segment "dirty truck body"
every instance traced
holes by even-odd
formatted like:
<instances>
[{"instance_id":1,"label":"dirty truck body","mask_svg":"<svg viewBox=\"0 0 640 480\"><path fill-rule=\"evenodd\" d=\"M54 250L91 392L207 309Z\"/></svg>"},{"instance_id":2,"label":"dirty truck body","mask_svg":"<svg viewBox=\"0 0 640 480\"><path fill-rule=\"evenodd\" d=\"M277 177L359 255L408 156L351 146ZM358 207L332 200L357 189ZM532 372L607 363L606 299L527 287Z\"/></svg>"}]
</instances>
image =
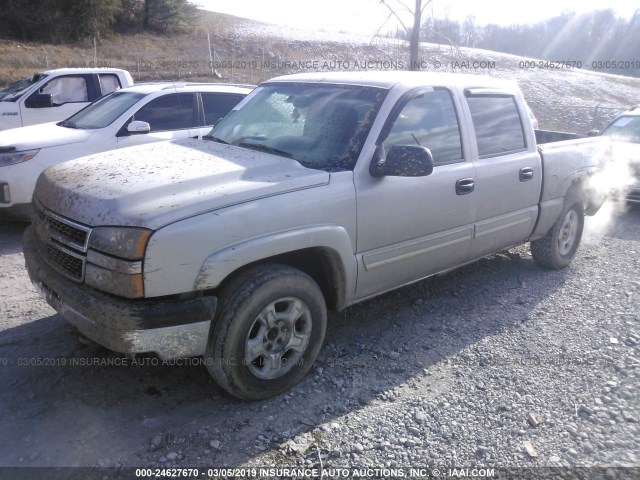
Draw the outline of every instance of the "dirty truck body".
<instances>
[{"instance_id":1,"label":"dirty truck body","mask_svg":"<svg viewBox=\"0 0 640 480\"><path fill-rule=\"evenodd\" d=\"M84 334L108 348L125 353L154 352L162 358L203 355L212 377L229 393L251 401L285 392L307 373L320 350L325 333L327 309L338 309L530 240L534 259L545 267L562 268L572 260L580 241L584 213L593 213L599 206L584 186L596 170L602 142L592 139L561 142L538 148L522 94L514 83L483 77L402 72L292 75L267 81L246 98L205 138L130 148L104 160L99 155L71 161L44 171L34 193L35 214L24 240L26 263L33 282L56 310Z\"/></svg>"}]
</instances>

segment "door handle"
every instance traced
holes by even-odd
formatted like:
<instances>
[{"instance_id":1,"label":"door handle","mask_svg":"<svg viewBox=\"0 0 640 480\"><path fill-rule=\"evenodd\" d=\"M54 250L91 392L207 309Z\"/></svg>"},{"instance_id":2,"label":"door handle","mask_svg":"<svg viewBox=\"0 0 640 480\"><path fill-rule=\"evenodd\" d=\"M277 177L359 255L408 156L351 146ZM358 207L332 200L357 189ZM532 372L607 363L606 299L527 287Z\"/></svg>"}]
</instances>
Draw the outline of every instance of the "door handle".
<instances>
[{"instance_id":1,"label":"door handle","mask_svg":"<svg viewBox=\"0 0 640 480\"><path fill-rule=\"evenodd\" d=\"M520 169L519 174L519 179L522 183L523 182L530 180L533 178L533 169L530 167L524 167Z\"/></svg>"},{"instance_id":2,"label":"door handle","mask_svg":"<svg viewBox=\"0 0 640 480\"><path fill-rule=\"evenodd\" d=\"M463 195L471 193L474 189L474 178L464 178L456 181L455 187L457 195Z\"/></svg>"}]
</instances>

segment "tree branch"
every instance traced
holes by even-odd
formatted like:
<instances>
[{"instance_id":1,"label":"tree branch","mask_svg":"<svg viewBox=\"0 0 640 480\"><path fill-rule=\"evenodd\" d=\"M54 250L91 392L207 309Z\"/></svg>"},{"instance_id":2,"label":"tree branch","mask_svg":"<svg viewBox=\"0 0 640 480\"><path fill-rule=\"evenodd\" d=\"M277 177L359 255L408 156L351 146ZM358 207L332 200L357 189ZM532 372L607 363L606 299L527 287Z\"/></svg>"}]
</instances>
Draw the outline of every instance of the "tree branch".
<instances>
[{"instance_id":1,"label":"tree branch","mask_svg":"<svg viewBox=\"0 0 640 480\"><path fill-rule=\"evenodd\" d=\"M370 41L370 46L373 42L373 41L378 35L380 31L388 21L391 18L392 14L390 13L387 17L386 19L381 25L372 37Z\"/></svg>"},{"instance_id":2,"label":"tree branch","mask_svg":"<svg viewBox=\"0 0 640 480\"><path fill-rule=\"evenodd\" d=\"M398 21L401 25L407 34L408 34L410 30L407 27L402 20L394 10L394 9L389 6L386 2L385 0L380 0L380 3L387 7L390 12L390 14L394 16Z\"/></svg>"},{"instance_id":3,"label":"tree branch","mask_svg":"<svg viewBox=\"0 0 640 480\"><path fill-rule=\"evenodd\" d=\"M427 0L425 4L422 6L421 11L421 18L427 6L431 4L432 2L432 0Z\"/></svg>"},{"instance_id":4,"label":"tree branch","mask_svg":"<svg viewBox=\"0 0 640 480\"><path fill-rule=\"evenodd\" d=\"M409 7L401 1L400 0L396 0L396 1L399 5L403 7L413 16L415 15L415 12Z\"/></svg>"}]
</instances>

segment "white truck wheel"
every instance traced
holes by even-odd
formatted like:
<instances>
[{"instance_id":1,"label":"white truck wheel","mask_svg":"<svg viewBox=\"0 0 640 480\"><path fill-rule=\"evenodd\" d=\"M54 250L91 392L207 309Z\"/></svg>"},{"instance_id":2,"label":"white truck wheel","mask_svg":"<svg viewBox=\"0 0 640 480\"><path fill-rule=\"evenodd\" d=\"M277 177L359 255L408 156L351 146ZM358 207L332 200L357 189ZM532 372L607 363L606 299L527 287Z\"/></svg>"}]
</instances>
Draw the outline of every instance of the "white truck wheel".
<instances>
[{"instance_id":1,"label":"white truck wheel","mask_svg":"<svg viewBox=\"0 0 640 480\"><path fill-rule=\"evenodd\" d=\"M219 298L219 310L211 328L205 356L207 368L216 382L229 393L244 400L262 400L277 395L290 389L306 375L319 354L324 338L327 320L326 304L320 288L314 280L303 272L288 266L276 264L264 264L249 269L241 273L222 289Z\"/></svg>"}]
</instances>

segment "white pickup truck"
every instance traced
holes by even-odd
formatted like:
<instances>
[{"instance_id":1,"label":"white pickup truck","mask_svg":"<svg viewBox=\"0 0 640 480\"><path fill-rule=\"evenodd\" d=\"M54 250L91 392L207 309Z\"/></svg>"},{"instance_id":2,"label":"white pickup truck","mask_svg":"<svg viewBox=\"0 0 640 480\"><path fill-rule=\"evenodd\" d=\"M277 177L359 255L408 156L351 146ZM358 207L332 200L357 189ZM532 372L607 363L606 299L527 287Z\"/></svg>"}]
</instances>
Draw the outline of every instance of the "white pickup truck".
<instances>
[{"instance_id":1,"label":"white pickup truck","mask_svg":"<svg viewBox=\"0 0 640 480\"><path fill-rule=\"evenodd\" d=\"M120 69L104 68L65 68L40 72L0 89L0 131L8 129L61 120L65 119L104 95L119 89L133 85L133 80L129 72Z\"/></svg>"},{"instance_id":2,"label":"white pickup truck","mask_svg":"<svg viewBox=\"0 0 640 480\"><path fill-rule=\"evenodd\" d=\"M202 355L213 378L228 392L243 399L259 400L287 391L307 374L319 353L325 333L327 309L341 310L355 303L530 240L534 261L547 268L562 268L570 263L580 243L585 213L592 214L600 207L585 184L598 167L599 139L569 141L538 147L523 97L516 84L480 76L402 72L355 72L330 74L302 74L269 79L250 94L202 140L188 140L138 147L65 163L45 170L36 184L34 217L24 236L24 253L30 278L51 305L85 335L112 350L127 353L154 352L162 358Z\"/></svg>"}]
</instances>

